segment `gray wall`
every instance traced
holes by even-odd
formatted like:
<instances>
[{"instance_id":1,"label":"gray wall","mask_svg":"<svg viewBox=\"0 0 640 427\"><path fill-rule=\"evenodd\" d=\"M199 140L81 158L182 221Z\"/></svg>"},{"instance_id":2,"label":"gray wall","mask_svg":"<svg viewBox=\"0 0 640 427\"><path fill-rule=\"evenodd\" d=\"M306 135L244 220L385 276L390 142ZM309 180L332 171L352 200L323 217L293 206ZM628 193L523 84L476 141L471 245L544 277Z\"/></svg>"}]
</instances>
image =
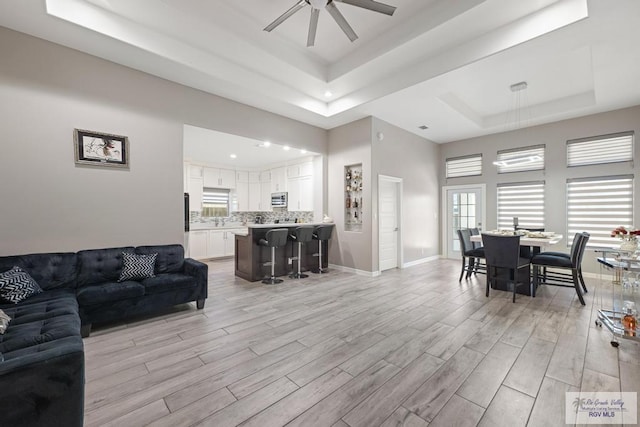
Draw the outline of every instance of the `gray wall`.
<instances>
[{"instance_id":1,"label":"gray wall","mask_svg":"<svg viewBox=\"0 0 640 427\"><path fill-rule=\"evenodd\" d=\"M392 176L403 179L402 212L403 263L409 263L439 254L439 231L438 227L439 205L439 194L438 171L440 163L439 150L437 144L415 135L379 119L373 118L372 166L372 174L374 178L372 183L373 205L373 212L378 212L378 175ZM372 231L374 253L373 268L378 271L378 229L376 221ZM385 137L381 142L377 139L378 132L382 132Z\"/></svg>"},{"instance_id":2,"label":"gray wall","mask_svg":"<svg viewBox=\"0 0 640 427\"><path fill-rule=\"evenodd\" d=\"M335 230L330 244L329 263L368 272L373 271L372 256L372 217L371 150L372 118L368 117L330 130L328 148L330 154L328 158L328 212L335 222ZM362 163L363 169L363 224L361 232L345 231L345 166Z\"/></svg>"},{"instance_id":3,"label":"gray wall","mask_svg":"<svg viewBox=\"0 0 640 427\"><path fill-rule=\"evenodd\" d=\"M329 131L328 194L329 212L336 222L336 233L331 243L330 263L366 272L375 272L379 271L378 230L378 175L394 176L403 180L403 202L402 231L404 264L439 255L438 211L439 207L438 190L438 180L439 150L437 145L374 117L370 117L333 129ZM349 232L344 230L344 205L345 165L363 164L363 232ZM383 142L377 139L378 131L384 134Z\"/></svg>"},{"instance_id":4,"label":"gray wall","mask_svg":"<svg viewBox=\"0 0 640 427\"><path fill-rule=\"evenodd\" d=\"M2 119L2 154L0 158L0 255L55 251L73 251L85 248L183 242L183 218L182 131L184 123L248 137L301 146L322 154L327 154L327 134L325 130L192 89L57 45L0 27L0 115ZM79 167L74 164L72 139L74 127L129 136L130 142L131 170L113 170Z\"/></svg>"},{"instance_id":5,"label":"gray wall","mask_svg":"<svg viewBox=\"0 0 640 427\"><path fill-rule=\"evenodd\" d=\"M636 137L634 159L640 158L640 145L637 141L637 137L640 133L640 106L593 115L515 131L486 136L443 144L440 151L440 164L444 166L446 158L478 153L483 154L483 174L479 177L445 179L444 167L440 168L440 185L458 185L474 183L487 183L486 213L488 218L484 229L496 229L497 219L496 184L506 182L522 182L536 180L545 180L545 229L552 231L557 231L566 235L566 180L570 178L613 175L634 173L636 178L640 177L640 166L629 164L614 164L566 168L566 140L594 136L624 131L635 131ZM545 160L546 166L544 171L513 173L499 175L492 162L496 160L498 150L529 146L539 144L546 144ZM586 254L583 269L590 272L597 272L598 268L592 252ZM635 225L640 225L639 199L636 185L634 197ZM567 251L566 240L557 245L558 250Z\"/></svg>"}]
</instances>

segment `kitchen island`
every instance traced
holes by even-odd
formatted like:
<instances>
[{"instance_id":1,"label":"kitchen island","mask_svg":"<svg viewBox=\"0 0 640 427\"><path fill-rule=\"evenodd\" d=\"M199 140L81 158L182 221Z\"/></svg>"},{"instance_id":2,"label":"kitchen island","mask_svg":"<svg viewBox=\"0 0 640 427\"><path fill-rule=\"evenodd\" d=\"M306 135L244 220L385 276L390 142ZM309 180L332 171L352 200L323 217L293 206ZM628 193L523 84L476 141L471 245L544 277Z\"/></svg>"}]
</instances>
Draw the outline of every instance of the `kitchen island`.
<instances>
[{"instance_id":1,"label":"kitchen island","mask_svg":"<svg viewBox=\"0 0 640 427\"><path fill-rule=\"evenodd\" d=\"M265 237L267 231L277 228L285 228L292 230L300 226L334 225L332 224L310 223L283 223L279 224L256 224L248 225L247 233L235 232L235 275L249 281L260 281L270 272L270 268L262 265L271 260L271 248L258 245L259 240ZM284 276L290 273L293 268L289 260L293 257L297 256L298 248L296 243L289 240L285 246L277 248L275 255L276 259L275 272L276 276ZM302 272L318 268L318 258L312 255L318 252L318 241L313 239L310 243L303 244L301 266ZM328 252L328 244L323 244L323 268L327 268Z\"/></svg>"}]
</instances>

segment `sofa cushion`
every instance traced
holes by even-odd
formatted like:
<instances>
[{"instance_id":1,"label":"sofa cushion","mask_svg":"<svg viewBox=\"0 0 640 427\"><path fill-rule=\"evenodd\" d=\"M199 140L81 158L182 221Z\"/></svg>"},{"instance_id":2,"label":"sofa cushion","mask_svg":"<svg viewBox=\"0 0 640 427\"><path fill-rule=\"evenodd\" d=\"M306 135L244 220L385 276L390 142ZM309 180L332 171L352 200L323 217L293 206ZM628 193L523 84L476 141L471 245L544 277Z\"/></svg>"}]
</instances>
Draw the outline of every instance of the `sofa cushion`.
<instances>
[{"instance_id":1,"label":"sofa cushion","mask_svg":"<svg viewBox=\"0 0 640 427\"><path fill-rule=\"evenodd\" d=\"M77 308L76 292L74 289L66 288L61 288L42 292L32 296L18 304L6 303L0 304L0 309L2 309L6 312L9 312L9 310L20 309L27 306L40 303L56 301L63 299Z\"/></svg>"},{"instance_id":2,"label":"sofa cushion","mask_svg":"<svg viewBox=\"0 0 640 427\"><path fill-rule=\"evenodd\" d=\"M123 247L119 248L115 248L88 250L78 252L78 287L98 284L108 282L115 282L119 278L123 265L123 260L122 256L123 252L135 253L135 248L131 247Z\"/></svg>"},{"instance_id":3,"label":"sofa cushion","mask_svg":"<svg viewBox=\"0 0 640 427\"><path fill-rule=\"evenodd\" d=\"M0 335L0 352L4 354L5 358L13 352L23 349L59 339L72 336L78 336L80 329L80 320L77 314L66 314L40 320L23 323L12 322L4 335Z\"/></svg>"},{"instance_id":4,"label":"sofa cushion","mask_svg":"<svg viewBox=\"0 0 640 427\"><path fill-rule=\"evenodd\" d=\"M5 271L14 266L18 266L30 274L43 290L49 290L61 288L76 288L76 281L77 257L75 253L45 253L41 254L34 254L4 257L0 257L0 272Z\"/></svg>"},{"instance_id":5,"label":"sofa cushion","mask_svg":"<svg viewBox=\"0 0 640 427\"><path fill-rule=\"evenodd\" d=\"M119 282L130 280L140 280L155 276L154 271L156 261L157 253L149 254L132 254L124 252L123 255L123 268L118 281Z\"/></svg>"},{"instance_id":6,"label":"sofa cushion","mask_svg":"<svg viewBox=\"0 0 640 427\"><path fill-rule=\"evenodd\" d=\"M18 303L33 295L40 293L42 290L30 275L21 268L17 266L15 266L8 271L0 273L0 297L8 302L14 303Z\"/></svg>"},{"instance_id":7,"label":"sofa cushion","mask_svg":"<svg viewBox=\"0 0 640 427\"><path fill-rule=\"evenodd\" d=\"M135 248L135 252L139 254L150 254L157 253L155 270L156 274L182 272L184 260L184 250L182 245L176 244L171 245L143 246Z\"/></svg>"},{"instance_id":8,"label":"sofa cushion","mask_svg":"<svg viewBox=\"0 0 640 427\"><path fill-rule=\"evenodd\" d=\"M27 304L23 303L3 309L8 315L12 317L12 325L32 322L46 319L62 315L77 315L78 311L78 304L74 294L61 297L54 297L50 300L44 300L37 302L31 302ZM54 291L48 291L38 295L49 294Z\"/></svg>"},{"instance_id":9,"label":"sofa cushion","mask_svg":"<svg viewBox=\"0 0 640 427\"><path fill-rule=\"evenodd\" d=\"M77 298L80 305L92 305L142 296L145 294L145 287L138 282L130 281L112 282L102 283L97 285L85 286L78 290Z\"/></svg>"},{"instance_id":10,"label":"sofa cushion","mask_svg":"<svg viewBox=\"0 0 640 427\"><path fill-rule=\"evenodd\" d=\"M177 289L186 288L192 288L197 285L196 280L191 276L179 273L174 273L170 274L160 274L155 277L142 280L142 284L145 288L145 294L151 294L173 291Z\"/></svg>"}]
</instances>

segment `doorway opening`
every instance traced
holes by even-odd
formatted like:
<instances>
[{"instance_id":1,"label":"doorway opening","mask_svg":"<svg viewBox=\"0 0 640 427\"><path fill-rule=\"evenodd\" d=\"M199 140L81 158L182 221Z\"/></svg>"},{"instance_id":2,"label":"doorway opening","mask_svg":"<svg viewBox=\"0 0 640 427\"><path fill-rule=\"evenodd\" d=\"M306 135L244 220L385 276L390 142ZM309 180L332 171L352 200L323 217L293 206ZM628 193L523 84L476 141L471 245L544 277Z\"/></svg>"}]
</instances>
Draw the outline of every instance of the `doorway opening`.
<instances>
[{"instance_id":1,"label":"doorway opening","mask_svg":"<svg viewBox=\"0 0 640 427\"><path fill-rule=\"evenodd\" d=\"M450 186L443 187L442 192L442 219L442 253L446 258L457 259L461 258L460 249L460 244L456 230L463 228L473 228L478 227L481 231L486 221L486 215L484 207L486 204L486 184L474 184L472 185Z\"/></svg>"}]
</instances>

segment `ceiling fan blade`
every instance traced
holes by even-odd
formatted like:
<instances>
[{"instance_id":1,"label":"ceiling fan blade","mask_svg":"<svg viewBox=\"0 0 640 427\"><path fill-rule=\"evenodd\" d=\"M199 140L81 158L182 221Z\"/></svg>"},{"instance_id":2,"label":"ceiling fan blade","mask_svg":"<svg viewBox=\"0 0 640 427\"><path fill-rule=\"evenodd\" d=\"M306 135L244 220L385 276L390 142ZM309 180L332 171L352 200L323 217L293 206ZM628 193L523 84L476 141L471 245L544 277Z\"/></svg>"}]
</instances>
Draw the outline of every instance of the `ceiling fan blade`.
<instances>
[{"instance_id":1,"label":"ceiling fan blade","mask_svg":"<svg viewBox=\"0 0 640 427\"><path fill-rule=\"evenodd\" d=\"M395 13L396 7L382 3L372 0L333 0L337 1L366 9L373 11L391 16Z\"/></svg>"},{"instance_id":2,"label":"ceiling fan blade","mask_svg":"<svg viewBox=\"0 0 640 427\"><path fill-rule=\"evenodd\" d=\"M311 47L314 46L315 42L316 33L318 24L318 20L320 11L319 9L311 8L311 16L310 20L308 38L307 43L307 47Z\"/></svg>"},{"instance_id":3,"label":"ceiling fan blade","mask_svg":"<svg viewBox=\"0 0 640 427\"><path fill-rule=\"evenodd\" d=\"M352 42L359 38L358 36L332 1L326 5L326 9L347 36Z\"/></svg>"},{"instance_id":4,"label":"ceiling fan blade","mask_svg":"<svg viewBox=\"0 0 640 427\"><path fill-rule=\"evenodd\" d=\"M275 20L266 27L265 26L264 31L270 32L306 5L308 3L304 0L299 0L296 4Z\"/></svg>"}]
</instances>

